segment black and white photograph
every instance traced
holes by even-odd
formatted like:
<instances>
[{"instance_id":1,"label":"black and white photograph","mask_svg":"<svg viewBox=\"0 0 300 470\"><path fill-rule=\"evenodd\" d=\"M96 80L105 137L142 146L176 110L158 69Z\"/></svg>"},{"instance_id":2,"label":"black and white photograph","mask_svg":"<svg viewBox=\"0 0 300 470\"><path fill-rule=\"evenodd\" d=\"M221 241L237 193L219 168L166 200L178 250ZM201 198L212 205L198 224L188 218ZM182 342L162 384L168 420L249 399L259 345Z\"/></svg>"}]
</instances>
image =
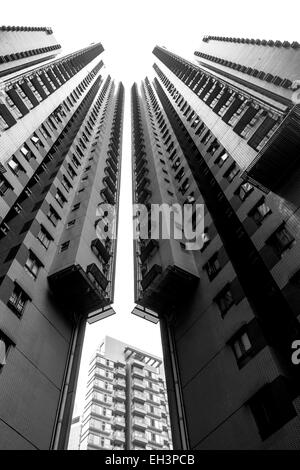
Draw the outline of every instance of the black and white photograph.
<instances>
[{"instance_id":1,"label":"black and white photograph","mask_svg":"<svg viewBox=\"0 0 300 470\"><path fill-rule=\"evenodd\" d=\"M254 451L271 456L283 451L300 451L300 2L217 0L139 0L53 0L49 2L12 0L1 5L0 36L0 451L61 451L56 455L89 457L85 451L96 450L99 465L141 468L152 465L199 466L205 453Z\"/></svg>"}]
</instances>

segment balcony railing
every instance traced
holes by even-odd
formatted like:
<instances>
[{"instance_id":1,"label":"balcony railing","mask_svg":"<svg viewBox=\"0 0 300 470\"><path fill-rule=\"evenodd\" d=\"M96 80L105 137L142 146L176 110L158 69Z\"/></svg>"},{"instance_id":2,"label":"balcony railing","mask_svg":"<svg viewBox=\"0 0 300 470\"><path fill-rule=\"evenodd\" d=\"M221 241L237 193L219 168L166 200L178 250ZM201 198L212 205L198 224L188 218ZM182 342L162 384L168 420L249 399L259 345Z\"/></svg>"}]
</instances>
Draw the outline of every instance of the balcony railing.
<instances>
[{"instance_id":1,"label":"balcony railing","mask_svg":"<svg viewBox=\"0 0 300 470\"><path fill-rule=\"evenodd\" d=\"M122 389L126 387L126 381L123 379L116 379L114 382L114 386L115 388L119 388Z\"/></svg>"},{"instance_id":2,"label":"balcony railing","mask_svg":"<svg viewBox=\"0 0 300 470\"><path fill-rule=\"evenodd\" d=\"M126 399L126 395L125 393L120 391L116 391L114 395L115 399L121 401L125 401Z\"/></svg>"},{"instance_id":3,"label":"balcony railing","mask_svg":"<svg viewBox=\"0 0 300 470\"><path fill-rule=\"evenodd\" d=\"M113 192L107 187L104 187L100 192L100 193L108 203L114 205L115 203L115 196Z\"/></svg>"},{"instance_id":4,"label":"balcony railing","mask_svg":"<svg viewBox=\"0 0 300 470\"><path fill-rule=\"evenodd\" d=\"M115 162L112 157L109 157L106 159L106 163L110 166L113 171L114 172L116 173L118 169L118 167L116 163Z\"/></svg>"},{"instance_id":5,"label":"balcony railing","mask_svg":"<svg viewBox=\"0 0 300 470\"><path fill-rule=\"evenodd\" d=\"M119 416L116 416L114 419L113 424L115 428L125 428L125 419Z\"/></svg>"},{"instance_id":6,"label":"balcony railing","mask_svg":"<svg viewBox=\"0 0 300 470\"><path fill-rule=\"evenodd\" d=\"M145 373L143 369L139 367L132 367L132 371L131 371L133 378L134 376L138 377L143 378L145 377Z\"/></svg>"},{"instance_id":7,"label":"balcony railing","mask_svg":"<svg viewBox=\"0 0 300 470\"><path fill-rule=\"evenodd\" d=\"M116 402L114 409L114 413L117 414L124 414L126 410L125 405L117 403Z\"/></svg>"},{"instance_id":8,"label":"balcony railing","mask_svg":"<svg viewBox=\"0 0 300 470\"><path fill-rule=\"evenodd\" d=\"M104 262L104 263L108 263L109 260L111 255L110 254L108 250L99 238L92 240L91 245L92 251L95 253L98 258L101 257Z\"/></svg>"},{"instance_id":9,"label":"balcony railing","mask_svg":"<svg viewBox=\"0 0 300 470\"><path fill-rule=\"evenodd\" d=\"M135 417L133 417L132 422L132 426L137 429L141 429L145 430L147 428L147 424L144 419L139 418Z\"/></svg>"},{"instance_id":10,"label":"balcony railing","mask_svg":"<svg viewBox=\"0 0 300 470\"><path fill-rule=\"evenodd\" d=\"M147 439L144 433L134 432L133 431L131 439L132 439L133 444L135 441L136 443L145 444L147 443Z\"/></svg>"},{"instance_id":11,"label":"balcony railing","mask_svg":"<svg viewBox=\"0 0 300 470\"><path fill-rule=\"evenodd\" d=\"M134 403L131 408L133 414L140 416L145 416L147 412L145 406L135 403Z\"/></svg>"},{"instance_id":12,"label":"balcony railing","mask_svg":"<svg viewBox=\"0 0 300 470\"><path fill-rule=\"evenodd\" d=\"M105 176L103 179L103 183L108 186L108 187L111 191L114 194L116 190L116 186L114 181L108 176Z\"/></svg>"},{"instance_id":13,"label":"balcony railing","mask_svg":"<svg viewBox=\"0 0 300 470\"><path fill-rule=\"evenodd\" d=\"M105 290L108 284L108 281L104 275L100 270L94 262L87 267L87 273L89 277L96 286L100 289Z\"/></svg>"},{"instance_id":14,"label":"balcony railing","mask_svg":"<svg viewBox=\"0 0 300 470\"><path fill-rule=\"evenodd\" d=\"M104 173L108 175L113 182L116 183L117 178L116 173L112 170L111 166L107 166L104 171Z\"/></svg>"},{"instance_id":15,"label":"balcony railing","mask_svg":"<svg viewBox=\"0 0 300 470\"><path fill-rule=\"evenodd\" d=\"M126 376L126 372L125 368L119 367L116 369L115 370L115 375L119 376L124 377Z\"/></svg>"},{"instance_id":16,"label":"balcony railing","mask_svg":"<svg viewBox=\"0 0 300 470\"><path fill-rule=\"evenodd\" d=\"M113 433L112 440L116 443L125 443L125 434L123 432L117 431Z\"/></svg>"},{"instance_id":17,"label":"balcony railing","mask_svg":"<svg viewBox=\"0 0 300 470\"><path fill-rule=\"evenodd\" d=\"M145 394L142 393L137 391L133 391L132 396L132 400L135 401L143 403L145 403L146 399L146 398Z\"/></svg>"},{"instance_id":18,"label":"balcony railing","mask_svg":"<svg viewBox=\"0 0 300 470\"><path fill-rule=\"evenodd\" d=\"M132 387L140 390L144 390L145 388L145 382L143 380L133 379L132 382Z\"/></svg>"}]
</instances>

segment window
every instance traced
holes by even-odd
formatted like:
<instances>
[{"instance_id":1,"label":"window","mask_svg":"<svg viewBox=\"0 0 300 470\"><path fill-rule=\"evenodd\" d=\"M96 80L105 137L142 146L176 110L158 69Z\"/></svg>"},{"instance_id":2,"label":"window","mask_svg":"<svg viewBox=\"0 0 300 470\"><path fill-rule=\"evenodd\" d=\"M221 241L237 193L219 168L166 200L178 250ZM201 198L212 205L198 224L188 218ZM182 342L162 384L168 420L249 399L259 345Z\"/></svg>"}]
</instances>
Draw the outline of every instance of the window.
<instances>
[{"instance_id":1,"label":"window","mask_svg":"<svg viewBox=\"0 0 300 470\"><path fill-rule=\"evenodd\" d=\"M59 189L57 189L57 191L55 195L55 198L58 203L62 208L64 205L67 201L67 200Z\"/></svg>"},{"instance_id":2,"label":"window","mask_svg":"<svg viewBox=\"0 0 300 470\"><path fill-rule=\"evenodd\" d=\"M269 207L265 202L266 201L263 197L253 208L249 213L249 217L250 217L254 220L257 225L261 225L263 221L266 217L272 213L271 209Z\"/></svg>"},{"instance_id":3,"label":"window","mask_svg":"<svg viewBox=\"0 0 300 470\"><path fill-rule=\"evenodd\" d=\"M40 230L37 236L37 238L47 250L50 244L50 243L53 239L46 229L42 226L41 226Z\"/></svg>"},{"instance_id":4,"label":"window","mask_svg":"<svg viewBox=\"0 0 300 470\"><path fill-rule=\"evenodd\" d=\"M0 175L0 196L4 196L9 189L12 189L12 187L4 177L1 173Z\"/></svg>"},{"instance_id":5,"label":"window","mask_svg":"<svg viewBox=\"0 0 300 470\"><path fill-rule=\"evenodd\" d=\"M76 219L74 219L70 221L67 223L67 229L68 229L74 226L76 221Z\"/></svg>"},{"instance_id":6,"label":"window","mask_svg":"<svg viewBox=\"0 0 300 470\"><path fill-rule=\"evenodd\" d=\"M221 266L218 257L218 253L215 253L208 261L204 266L204 270L205 269L210 280L213 280L219 272L221 270Z\"/></svg>"},{"instance_id":7,"label":"window","mask_svg":"<svg viewBox=\"0 0 300 470\"><path fill-rule=\"evenodd\" d=\"M72 186L68 179L67 180L66 176L63 175L62 180L62 184L63 186L66 190L67 192L71 191L69 190L72 189Z\"/></svg>"},{"instance_id":8,"label":"window","mask_svg":"<svg viewBox=\"0 0 300 470\"><path fill-rule=\"evenodd\" d=\"M35 133L34 133L32 137L31 136L31 140L37 148L42 147L44 147L43 143L41 141Z\"/></svg>"},{"instance_id":9,"label":"window","mask_svg":"<svg viewBox=\"0 0 300 470\"><path fill-rule=\"evenodd\" d=\"M71 178L72 179L77 176L77 175L73 168L69 163L67 169L67 170Z\"/></svg>"},{"instance_id":10,"label":"window","mask_svg":"<svg viewBox=\"0 0 300 470\"><path fill-rule=\"evenodd\" d=\"M284 251L288 249L292 244L294 242L294 238L287 228L285 224L282 224L272 235L267 241L267 244L271 245L275 252L280 256L282 255Z\"/></svg>"},{"instance_id":11,"label":"window","mask_svg":"<svg viewBox=\"0 0 300 470\"><path fill-rule=\"evenodd\" d=\"M80 205L80 203L77 203L73 206L72 211L75 211L79 209Z\"/></svg>"},{"instance_id":12,"label":"window","mask_svg":"<svg viewBox=\"0 0 300 470\"><path fill-rule=\"evenodd\" d=\"M211 239L208 233L208 228L205 228L204 231L201 236L202 240L202 244L203 243L201 248L202 252L209 244L211 240Z\"/></svg>"},{"instance_id":13,"label":"window","mask_svg":"<svg viewBox=\"0 0 300 470\"><path fill-rule=\"evenodd\" d=\"M32 152L29 147L25 144L21 147L21 149L20 150L23 155L28 162L30 159L31 158L35 158Z\"/></svg>"},{"instance_id":14,"label":"window","mask_svg":"<svg viewBox=\"0 0 300 470\"><path fill-rule=\"evenodd\" d=\"M60 247L60 252L66 251L69 247L70 241L65 241L67 242L62 243Z\"/></svg>"},{"instance_id":15,"label":"window","mask_svg":"<svg viewBox=\"0 0 300 470\"><path fill-rule=\"evenodd\" d=\"M23 315L26 305L27 301L31 299L29 297L18 284L15 284L14 290L13 291L8 301L8 307L15 313L19 316Z\"/></svg>"},{"instance_id":16,"label":"window","mask_svg":"<svg viewBox=\"0 0 300 470\"><path fill-rule=\"evenodd\" d=\"M17 175L21 172L24 172L25 174L25 170L15 157L14 157L9 160L8 165L13 173L16 175Z\"/></svg>"},{"instance_id":17,"label":"window","mask_svg":"<svg viewBox=\"0 0 300 470\"><path fill-rule=\"evenodd\" d=\"M12 341L0 330L0 371L2 368L6 363L9 350L12 345Z\"/></svg>"},{"instance_id":18,"label":"window","mask_svg":"<svg viewBox=\"0 0 300 470\"><path fill-rule=\"evenodd\" d=\"M246 182L245 182L241 184L235 193L239 198L242 201L244 201L252 192L254 188L253 187L250 183Z\"/></svg>"},{"instance_id":19,"label":"window","mask_svg":"<svg viewBox=\"0 0 300 470\"><path fill-rule=\"evenodd\" d=\"M48 138L46 137L51 138L51 135L44 124L42 124L41 129L40 129L44 137L47 139Z\"/></svg>"},{"instance_id":20,"label":"window","mask_svg":"<svg viewBox=\"0 0 300 470\"><path fill-rule=\"evenodd\" d=\"M232 344L232 347L236 358L238 362L244 358L251 349L252 347L248 334L245 330L237 336Z\"/></svg>"},{"instance_id":21,"label":"window","mask_svg":"<svg viewBox=\"0 0 300 470\"><path fill-rule=\"evenodd\" d=\"M220 310L222 317L222 319L234 303L234 300L232 292L229 284L222 289L215 299L215 301L217 304Z\"/></svg>"},{"instance_id":22,"label":"window","mask_svg":"<svg viewBox=\"0 0 300 470\"><path fill-rule=\"evenodd\" d=\"M50 207L47 216L48 218L55 227L56 227L59 220L60 220L60 216L58 214L51 205Z\"/></svg>"},{"instance_id":23,"label":"window","mask_svg":"<svg viewBox=\"0 0 300 470\"><path fill-rule=\"evenodd\" d=\"M224 178L230 183L234 180L235 176L239 173L239 170L236 164L234 162L224 174Z\"/></svg>"},{"instance_id":24,"label":"window","mask_svg":"<svg viewBox=\"0 0 300 470\"><path fill-rule=\"evenodd\" d=\"M25 267L26 271L35 279L36 279L40 268L42 267L42 264L38 258L37 258L30 250L29 255L24 267Z\"/></svg>"},{"instance_id":25,"label":"window","mask_svg":"<svg viewBox=\"0 0 300 470\"><path fill-rule=\"evenodd\" d=\"M272 382L265 385L249 400L249 405L257 426L260 435L263 441L271 435L282 427L297 415L285 380L281 375Z\"/></svg>"}]
</instances>

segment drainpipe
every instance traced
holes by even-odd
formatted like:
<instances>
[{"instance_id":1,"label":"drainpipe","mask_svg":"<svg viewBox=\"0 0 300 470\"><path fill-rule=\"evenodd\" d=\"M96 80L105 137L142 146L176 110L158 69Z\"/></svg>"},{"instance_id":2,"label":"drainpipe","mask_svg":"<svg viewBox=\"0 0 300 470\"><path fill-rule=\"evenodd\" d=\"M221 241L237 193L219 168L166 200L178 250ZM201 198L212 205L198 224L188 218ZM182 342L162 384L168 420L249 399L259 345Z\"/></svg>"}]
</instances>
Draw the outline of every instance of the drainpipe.
<instances>
[{"instance_id":1,"label":"drainpipe","mask_svg":"<svg viewBox=\"0 0 300 470\"><path fill-rule=\"evenodd\" d=\"M170 353L170 357L172 368L173 379L177 409L179 425L179 429L182 445L182 450L190 450L187 428L184 407L181 385L179 374L178 363L174 346L174 342L173 337L170 326L168 321L165 321L167 331L169 348Z\"/></svg>"},{"instance_id":2,"label":"drainpipe","mask_svg":"<svg viewBox=\"0 0 300 470\"><path fill-rule=\"evenodd\" d=\"M64 417L65 410L68 392L69 386L72 370L74 359L79 329L80 320L77 320L75 329L74 329L71 342L69 355L68 359L67 368L65 372L63 389L59 406L59 413L56 422L55 433L52 439L51 450L58 450L59 443L61 432L62 425Z\"/></svg>"}]
</instances>

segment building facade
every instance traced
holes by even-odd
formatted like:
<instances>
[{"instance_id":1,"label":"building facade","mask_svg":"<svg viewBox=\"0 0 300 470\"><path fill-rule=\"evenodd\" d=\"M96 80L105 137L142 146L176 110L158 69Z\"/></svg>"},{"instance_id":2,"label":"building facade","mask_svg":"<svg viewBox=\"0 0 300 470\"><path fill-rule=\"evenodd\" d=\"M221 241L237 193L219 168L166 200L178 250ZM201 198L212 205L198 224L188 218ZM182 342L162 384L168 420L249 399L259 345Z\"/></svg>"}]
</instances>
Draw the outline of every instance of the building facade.
<instances>
[{"instance_id":1,"label":"building facade","mask_svg":"<svg viewBox=\"0 0 300 470\"><path fill-rule=\"evenodd\" d=\"M51 59L61 52L61 45L57 43L51 28L47 27L29 27L7 26L0 26L0 77L10 73L24 70L26 68Z\"/></svg>"},{"instance_id":2,"label":"building facade","mask_svg":"<svg viewBox=\"0 0 300 470\"><path fill-rule=\"evenodd\" d=\"M164 375L161 367L162 361L158 358L110 337L106 337L90 363L85 408L82 420L80 450L167 450L172 449L171 435Z\"/></svg>"},{"instance_id":3,"label":"building facade","mask_svg":"<svg viewBox=\"0 0 300 470\"><path fill-rule=\"evenodd\" d=\"M0 258L0 445L0 449L64 449L71 417L86 320L92 322L114 313L110 307L114 294L115 239L106 239L102 205L108 203L118 209L124 92L123 85L114 83L110 76L103 75L102 45L97 43L69 54L53 57L56 48L51 29L1 28L1 52L6 58L0 65L17 64L17 69L6 69L1 77L0 118ZM23 54L29 48L37 53ZM7 57L9 52L14 56L10 61ZM116 236L117 227L116 223L113 229Z\"/></svg>"},{"instance_id":4,"label":"building facade","mask_svg":"<svg viewBox=\"0 0 300 470\"><path fill-rule=\"evenodd\" d=\"M209 36L204 38L193 63L161 47L155 47L154 80L145 79L140 86L134 85L132 89L133 183L133 202L149 207L153 204L204 204L204 224L201 247L197 250L188 250L186 239L168 239L138 237L134 244L136 314L161 324L162 337L174 449L300 449L299 418L299 367L291 361L293 341L300 339L299 316L300 295L299 218L299 105L294 99L299 73L299 43L264 41ZM191 221L194 227L201 221L195 209ZM139 230L143 225L149 216L146 212L139 219Z\"/></svg>"}]
</instances>

